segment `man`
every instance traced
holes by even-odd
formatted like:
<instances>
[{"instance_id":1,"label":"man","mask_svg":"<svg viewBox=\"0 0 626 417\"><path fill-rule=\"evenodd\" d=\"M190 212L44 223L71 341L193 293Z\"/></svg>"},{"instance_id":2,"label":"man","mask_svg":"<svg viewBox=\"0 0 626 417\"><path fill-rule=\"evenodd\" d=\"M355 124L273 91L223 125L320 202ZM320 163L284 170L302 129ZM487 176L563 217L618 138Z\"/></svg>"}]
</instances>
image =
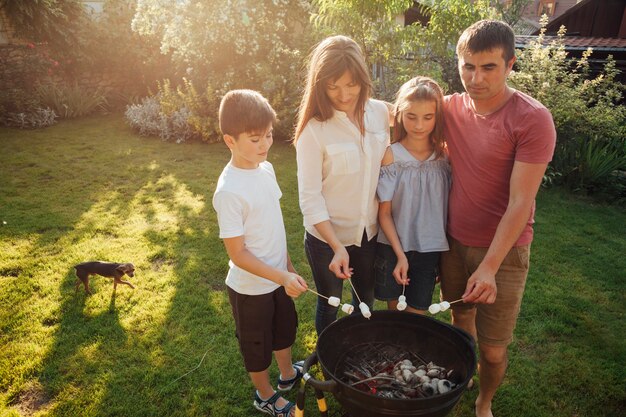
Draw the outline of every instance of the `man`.
<instances>
[{"instance_id":1,"label":"man","mask_svg":"<svg viewBox=\"0 0 626 417\"><path fill-rule=\"evenodd\" d=\"M478 340L480 389L476 402L476 417L493 417L491 409L492 400L504 377L507 365L507 347L511 342L522 298L529 265L529 252L533 234L535 198L543 176L554 151L556 133L550 112L539 102L507 85L507 78L515 62L514 33L507 24L499 21L483 20L472 25L463 32L457 44L458 66L465 93L447 96L445 102L445 130L453 176L450 195L448 228L450 251L443 254L441 265L441 287L443 299L452 301L462 297L464 302L455 304L452 311L452 323L471 333Z\"/></svg>"}]
</instances>

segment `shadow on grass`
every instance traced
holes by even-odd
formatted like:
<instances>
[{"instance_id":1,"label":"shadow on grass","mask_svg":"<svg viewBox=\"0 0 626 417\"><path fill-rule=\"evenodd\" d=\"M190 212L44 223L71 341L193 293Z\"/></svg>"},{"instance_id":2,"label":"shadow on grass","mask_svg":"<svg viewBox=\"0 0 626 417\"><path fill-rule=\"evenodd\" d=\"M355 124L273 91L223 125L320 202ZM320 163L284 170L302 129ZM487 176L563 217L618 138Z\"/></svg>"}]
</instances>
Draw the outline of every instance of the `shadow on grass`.
<instances>
[{"instance_id":1,"label":"shadow on grass","mask_svg":"<svg viewBox=\"0 0 626 417\"><path fill-rule=\"evenodd\" d=\"M66 152L54 152L56 137L48 137L27 152L17 146L13 167L30 169L43 183L35 187L28 182L7 180L8 188L3 201L17 206L8 220L16 228L12 237L28 240L31 257L25 262L5 267L5 272L16 278L10 311L3 313L3 317L14 316L5 324L7 331L29 320L31 309L41 297L55 298L53 311L44 315L43 326L50 328L47 352L25 378L39 381L50 403L50 415L126 415L133 409L132 415L183 415L216 407L231 416L229 409L237 408L239 394L231 395L244 382L221 372L237 359L237 348L232 333L228 303L221 292L226 269L223 250L211 224L215 222L210 203L212 188L225 161L223 151L212 157L198 151L211 152L206 145L169 145L130 136L102 142L95 133L100 128L86 120L81 137L60 131L66 148L81 152L80 158L73 158ZM135 262L138 269L134 282L139 288L135 291L120 286L116 297L111 294L110 280L99 277L93 279L95 295L90 297L74 292L74 263L101 258L103 254ZM58 280L35 271L43 266L38 257L64 265L65 276ZM184 378L176 379L196 365L204 352L208 352L204 365ZM211 165L207 173L197 167L208 161ZM34 275L22 280L16 279L30 273ZM9 400L20 398L18 391ZM117 249L98 249L109 245ZM213 158L224 162L210 163ZM141 240L143 247L134 247Z\"/></svg>"}]
</instances>

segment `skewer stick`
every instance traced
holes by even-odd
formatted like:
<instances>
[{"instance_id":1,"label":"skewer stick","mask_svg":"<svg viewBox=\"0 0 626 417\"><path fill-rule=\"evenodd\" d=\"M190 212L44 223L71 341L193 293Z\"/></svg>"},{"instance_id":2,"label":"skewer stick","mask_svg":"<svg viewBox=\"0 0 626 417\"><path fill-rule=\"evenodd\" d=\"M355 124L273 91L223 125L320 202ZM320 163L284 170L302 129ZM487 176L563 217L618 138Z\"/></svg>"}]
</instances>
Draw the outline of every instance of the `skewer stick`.
<instances>
[{"instance_id":1,"label":"skewer stick","mask_svg":"<svg viewBox=\"0 0 626 417\"><path fill-rule=\"evenodd\" d=\"M450 306L451 305L458 302L462 302L463 300L462 298L454 301L449 302Z\"/></svg>"},{"instance_id":2,"label":"skewer stick","mask_svg":"<svg viewBox=\"0 0 626 417\"><path fill-rule=\"evenodd\" d=\"M329 299L329 297L323 295L309 288L306 289L312 293L316 294L316 295L326 299Z\"/></svg>"},{"instance_id":3,"label":"skewer stick","mask_svg":"<svg viewBox=\"0 0 626 417\"><path fill-rule=\"evenodd\" d=\"M348 278L348 281L350 284L360 304L362 302L354 286L351 281L351 278Z\"/></svg>"}]
</instances>

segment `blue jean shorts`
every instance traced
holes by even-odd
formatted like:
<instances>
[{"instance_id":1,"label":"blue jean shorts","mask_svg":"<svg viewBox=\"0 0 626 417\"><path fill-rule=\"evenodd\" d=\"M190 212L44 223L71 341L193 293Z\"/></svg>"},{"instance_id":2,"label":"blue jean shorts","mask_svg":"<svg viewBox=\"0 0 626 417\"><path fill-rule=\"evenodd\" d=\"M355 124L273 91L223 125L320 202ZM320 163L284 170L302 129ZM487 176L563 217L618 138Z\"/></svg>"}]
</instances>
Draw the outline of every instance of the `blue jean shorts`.
<instances>
[{"instance_id":1,"label":"blue jean shorts","mask_svg":"<svg viewBox=\"0 0 626 417\"><path fill-rule=\"evenodd\" d=\"M425 253L414 251L405 252L409 264L408 275L410 282L404 290L407 304L411 307L420 310L426 310L431 305L440 256L440 252L429 252ZM382 301L396 300L402 293L403 287L396 282L393 276L393 271L397 263L397 258L391 246L379 242L375 262L375 298Z\"/></svg>"}]
</instances>

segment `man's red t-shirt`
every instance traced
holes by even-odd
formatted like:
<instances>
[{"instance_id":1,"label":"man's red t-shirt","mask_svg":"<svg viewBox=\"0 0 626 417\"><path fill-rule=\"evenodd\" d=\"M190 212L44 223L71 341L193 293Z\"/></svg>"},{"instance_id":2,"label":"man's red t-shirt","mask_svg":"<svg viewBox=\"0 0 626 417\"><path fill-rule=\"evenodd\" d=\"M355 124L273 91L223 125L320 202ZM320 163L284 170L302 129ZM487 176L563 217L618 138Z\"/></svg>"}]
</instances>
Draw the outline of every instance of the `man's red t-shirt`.
<instances>
[{"instance_id":1,"label":"man's red t-shirt","mask_svg":"<svg viewBox=\"0 0 626 417\"><path fill-rule=\"evenodd\" d=\"M506 104L495 112L485 116L476 114L470 104L470 97L465 93L445 96L445 137L447 141L453 178L449 201L448 234L466 246L489 247L495 234L498 225L507 208L509 197L510 176L515 161L530 163L546 163L551 161L555 149L556 133L552 117L548 109L536 100L516 90ZM515 246L527 245L533 240L534 204L527 224Z\"/></svg>"}]
</instances>

